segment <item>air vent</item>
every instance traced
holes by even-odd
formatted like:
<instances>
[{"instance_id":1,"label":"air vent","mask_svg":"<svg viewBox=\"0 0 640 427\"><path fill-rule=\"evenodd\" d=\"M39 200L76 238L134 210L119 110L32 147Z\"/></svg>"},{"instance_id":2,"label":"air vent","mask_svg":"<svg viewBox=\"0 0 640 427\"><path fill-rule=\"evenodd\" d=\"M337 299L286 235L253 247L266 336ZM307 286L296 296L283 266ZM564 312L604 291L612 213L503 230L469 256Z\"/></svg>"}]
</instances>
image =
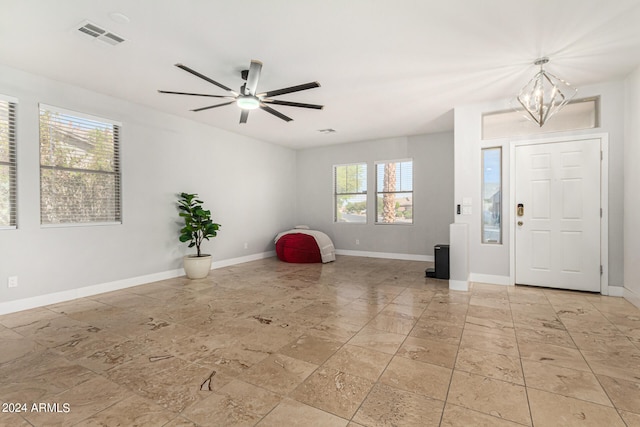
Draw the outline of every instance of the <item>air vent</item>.
<instances>
[{"instance_id":1,"label":"air vent","mask_svg":"<svg viewBox=\"0 0 640 427\"><path fill-rule=\"evenodd\" d=\"M325 129L321 129L317 131L321 133L323 134L327 134L334 133L336 132L336 130L331 128L327 128Z\"/></svg>"},{"instance_id":2,"label":"air vent","mask_svg":"<svg viewBox=\"0 0 640 427\"><path fill-rule=\"evenodd\" d=\"M95 39L103 42L113 46L117 45L126 40L115 34L92 23L87 21L85 21L77 28L79 31Z\"/></svg>"}]
</instances>

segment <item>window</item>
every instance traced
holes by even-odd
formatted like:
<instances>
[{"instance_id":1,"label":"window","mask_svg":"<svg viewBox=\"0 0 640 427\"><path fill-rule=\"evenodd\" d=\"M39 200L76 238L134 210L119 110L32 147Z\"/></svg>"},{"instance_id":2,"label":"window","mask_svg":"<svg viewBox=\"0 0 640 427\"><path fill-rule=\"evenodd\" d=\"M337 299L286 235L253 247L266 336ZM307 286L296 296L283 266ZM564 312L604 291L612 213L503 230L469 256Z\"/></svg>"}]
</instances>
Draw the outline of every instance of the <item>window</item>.
<instances>
[{"instance_id":1,"label":"window","mask_svg":"<svg viewBox=\"0 0 640 427\"><path fill-rule=\"evenodd\" d=\"M15 100L0 96L0 228L15 228L17 224L16 221L16 121L16 108L17 104Z\"/></svg>"},{"instance_id":2,"label":"window","mask_svg":"<svg viewBox=\"0 0 640 427\"><path fill-rule=\"evenodd\" d=\"M376 210L376 223L381 224L413 224L413 164L412 160L401 160L403 161L383 162L376 162L376 193L377 197Z\"/></svg>"},{"instance_id":3,"label":"window","mask_svg":"<svg viewBox=\"0 0 640 427\"><path fill-rule=\"evenodd\" d=\"M367 223L367 166L365 162L360 164L338 165L334 166L334 198L335 202L334 217L334 222L359 223Z\"/></svg>"},{"instance_id":4,"label":"window","mask_svg":"<svg viewBox=\"0 0 640 427\"><path fill-rule=\"evenodd\" d=\"M119 164L119 124L102 119L43 105L40 105L40 173L41 195L41 221L42 225L53 224L82 224L113 223L121 221L120 169Z\"/></svg>"},{"instance_id":5,"label":"window","mask_svg":"<svg viewBox=\"0 0 640 427\"><path fill-rule=\"evenodd\" d=\"M501 147L482 149L482 243L491 243L498 244L502 243L501 236Z\"/></svg>"},{"instance_id":6,"label":"window","mask_svg":"<svg viewBox=\"0 0 640 427\"><path fill-rule=\"evenodd\" d=\"M552 132L595 128L599 126L599 114L600 108L599 97L573 100L554 115L553 119L548 121L542 128L527 118L520 111L502 111L482 114L482 140L547 133Z\"/></svg>"}]
</instances>

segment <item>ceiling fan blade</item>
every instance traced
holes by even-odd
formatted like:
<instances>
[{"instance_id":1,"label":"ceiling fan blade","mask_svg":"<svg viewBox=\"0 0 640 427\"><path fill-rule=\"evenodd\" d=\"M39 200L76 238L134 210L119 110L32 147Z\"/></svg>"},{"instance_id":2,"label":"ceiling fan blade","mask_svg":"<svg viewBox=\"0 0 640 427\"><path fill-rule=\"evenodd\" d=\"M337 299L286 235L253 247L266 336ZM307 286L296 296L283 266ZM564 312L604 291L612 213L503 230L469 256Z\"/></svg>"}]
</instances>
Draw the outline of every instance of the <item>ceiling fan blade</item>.
<instances>
[{"instance_id":1,"label":"ceiling fan blade","mask_svg":"<svg viewBox=\"0 0 640 427\"><path fill-rule=\"evenodd\" d=\"M219 107L235 103L235 101L231 101L226 103L218 104L214 105L191 110L191 111L196 112Z\"/></svg>"},{"instance_id":2,"label":"ceiling fan blade","mask_svg":"<svg viewBox=\"0 0 640 427\"><path fill-rule=\"evenodd\" d=\"M283 120L288 122L294 120L289 117L271 108L263 103L260 103L260 108L269 113Z\"/></svg>"},{"instance_id":3,"label":"ceiling fan blade","mask_svg":"<svg viewBox=\"0 0 640 427\"><path fill-rule=\"evenodd\" d=\"M175 66L184 70L200 78L221 88L234 94L235 95L237 95L237 93L231 89L222 84L217 82L202 74L182 64L175 64Z\"/></svg>"},{"instance_id":4,"label":"ceiling fan blade","mask_svg":"<svg viewBox=\"0 0 640 427\"><path fill-rule=\"evenodd\" d=\"M260 76L262 65L261 61L253 60L251 62L246 84L245 95L255 95L258 83Z\"/></svg>"},{"instance_id":5,"label":"ceiling fan blade","mask_svg":"<svg viewBox=\"0 0 640 427\"><path fill-rule=\"evenodd\" d=\"M184 95L195 96L211 97L218 98L232 98L234 97L228 96L216 95L204 94L192 93L182 92L170 91L158 90L159 93L168 94Z\"/></svg>"},{"instance_id":6,"label":"ceiling fan blade","mask_svg":"<svg viewBox=\"0 0 640 427\"><path fill-rule=\"evenodd\" d=\"M270 104L288 106L315 109L323 109L324 106L321 105L293 102L277 100L271 100L263 99L262 102L266 104Z\"/></svg>"},{"instance_id":7,"label":"ceiling fan blade","mask_svg":"<svg viewBox=\"0 0 640 427\"><path fill-rule=\"evenodd\" d=\"M242 124L247 122L247 119L249 114L249 110L242 110L240 118L240 122L238 123Z\"/></svg>"},{"instance_id":8,"label":"ceiling fan blade","mask_svg":"<svg viewBox=\"0 0 640 427\"><path fill-rule=\"evenodd\" d=\"M289 93L320 87L320 84L317 82L313 82L290 87L271 91L262 93L255 96L262 97L271 97Z\"/></svg>"}]
</instances>

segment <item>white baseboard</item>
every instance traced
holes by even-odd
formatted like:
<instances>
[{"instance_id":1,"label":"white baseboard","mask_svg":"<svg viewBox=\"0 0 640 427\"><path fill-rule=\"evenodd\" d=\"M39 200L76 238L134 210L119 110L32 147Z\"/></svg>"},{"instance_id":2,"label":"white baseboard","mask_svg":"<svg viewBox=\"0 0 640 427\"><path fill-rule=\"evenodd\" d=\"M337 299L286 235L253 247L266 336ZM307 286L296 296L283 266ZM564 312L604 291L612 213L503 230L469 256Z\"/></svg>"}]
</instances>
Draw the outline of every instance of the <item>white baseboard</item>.
<instances>
[{"instance_id":1,"label":"white baseboard","mask_svg":"<svg viewBox=\"0 0 640 427\"><path fill-rule=\"evenodd\" d=\"M434 257L427 255L406 254L396 253L375 252L365 251L356 251L352 250L336 249L336 255L356 256L363 257L381 258L386 259L408 260L417 261L434 262Z\"/></svg>"},{"instance_id":2,"label":"white baseboard","mask_svg":"<svg viewBox=\"0 0 640 427\"><path fill-rule=\"evenodd\" d=\"M640 294L637 293L625 287L626 288L622 288L623 290L623 297L637 307L640 308ZM609 289L610 291L612 287L610 285Z\"/></svg>"},{"instance_id":3,"label":"white baseboard","mask_svg":"<svg viewBox=\"0 0 640 427\"><path fill-rule=\"evenodd\" d=\"M6 314L59 303L76 299L127 288L163 280L179 277L185 275L183 268L172 270L135 277L89 286L22 299L0 303L0 315ZM261 259L268 258L275 256L275 251L271 251L235 258L217 261L212 264L212 270L215 269Z\"/></svg>"},{"instance_id":4,"label":"white baseboard","mask_svg":"<svg viewBox=\"0 0 640 427\"><path fill-rule=\"evenodd\" d=\"M625 288L624 288L620 286L613 286L609 285L608 288L608 296L618 297L622 297L624 296Z\"/></svg>"},{"instance_id":5,"label":"white baseboard","mask_svg":"<svg viewBox=\"0 0 640 427\"><path fill-rule=\"evenodd\" d=\"M248 262L277 256L275 251L267 251L269 252L264 252L241 257L234 258L218 261L214 261L212 264L212 269L215 269L233 265L240 264ZM182 270L182 275L184 275L184 270Z\"/></svg>"},{"instance_id":6,"label":"white baseboard","mask_svg":"<svg viewBox=\"0 0 640 427\"><path fill-rule=\"evenodd\" d=\"M469 277L469 281L474 282L491 284L500 285L511 285L509 276L490 275L484 274L474 273L470 273Z\"/></svg>"}]
</instances>

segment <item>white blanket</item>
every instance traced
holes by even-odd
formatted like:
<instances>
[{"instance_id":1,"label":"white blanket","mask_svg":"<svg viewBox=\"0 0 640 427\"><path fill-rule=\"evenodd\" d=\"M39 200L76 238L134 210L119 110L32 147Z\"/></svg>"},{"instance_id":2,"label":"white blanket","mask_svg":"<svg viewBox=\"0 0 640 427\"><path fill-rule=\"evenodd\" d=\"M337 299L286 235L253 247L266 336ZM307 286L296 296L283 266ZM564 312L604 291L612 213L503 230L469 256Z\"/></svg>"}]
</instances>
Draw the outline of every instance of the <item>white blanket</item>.
<instances>
[{"instance_id":1,"label":"white blanket","mask_svg":"<svg viewBox=\"0 0 640 427\"><path fill-rule=\"evenodd\" d=\"M321 255L322 263L327 263L335 260L335 248L331 239L324 233L316 230L298 229L293 229L283 232L279 233L276 237L274 241L277 242L283 236L287 234L294 234L298 233L313 236L320 250Z\"/></svg>"}]
</instances>

